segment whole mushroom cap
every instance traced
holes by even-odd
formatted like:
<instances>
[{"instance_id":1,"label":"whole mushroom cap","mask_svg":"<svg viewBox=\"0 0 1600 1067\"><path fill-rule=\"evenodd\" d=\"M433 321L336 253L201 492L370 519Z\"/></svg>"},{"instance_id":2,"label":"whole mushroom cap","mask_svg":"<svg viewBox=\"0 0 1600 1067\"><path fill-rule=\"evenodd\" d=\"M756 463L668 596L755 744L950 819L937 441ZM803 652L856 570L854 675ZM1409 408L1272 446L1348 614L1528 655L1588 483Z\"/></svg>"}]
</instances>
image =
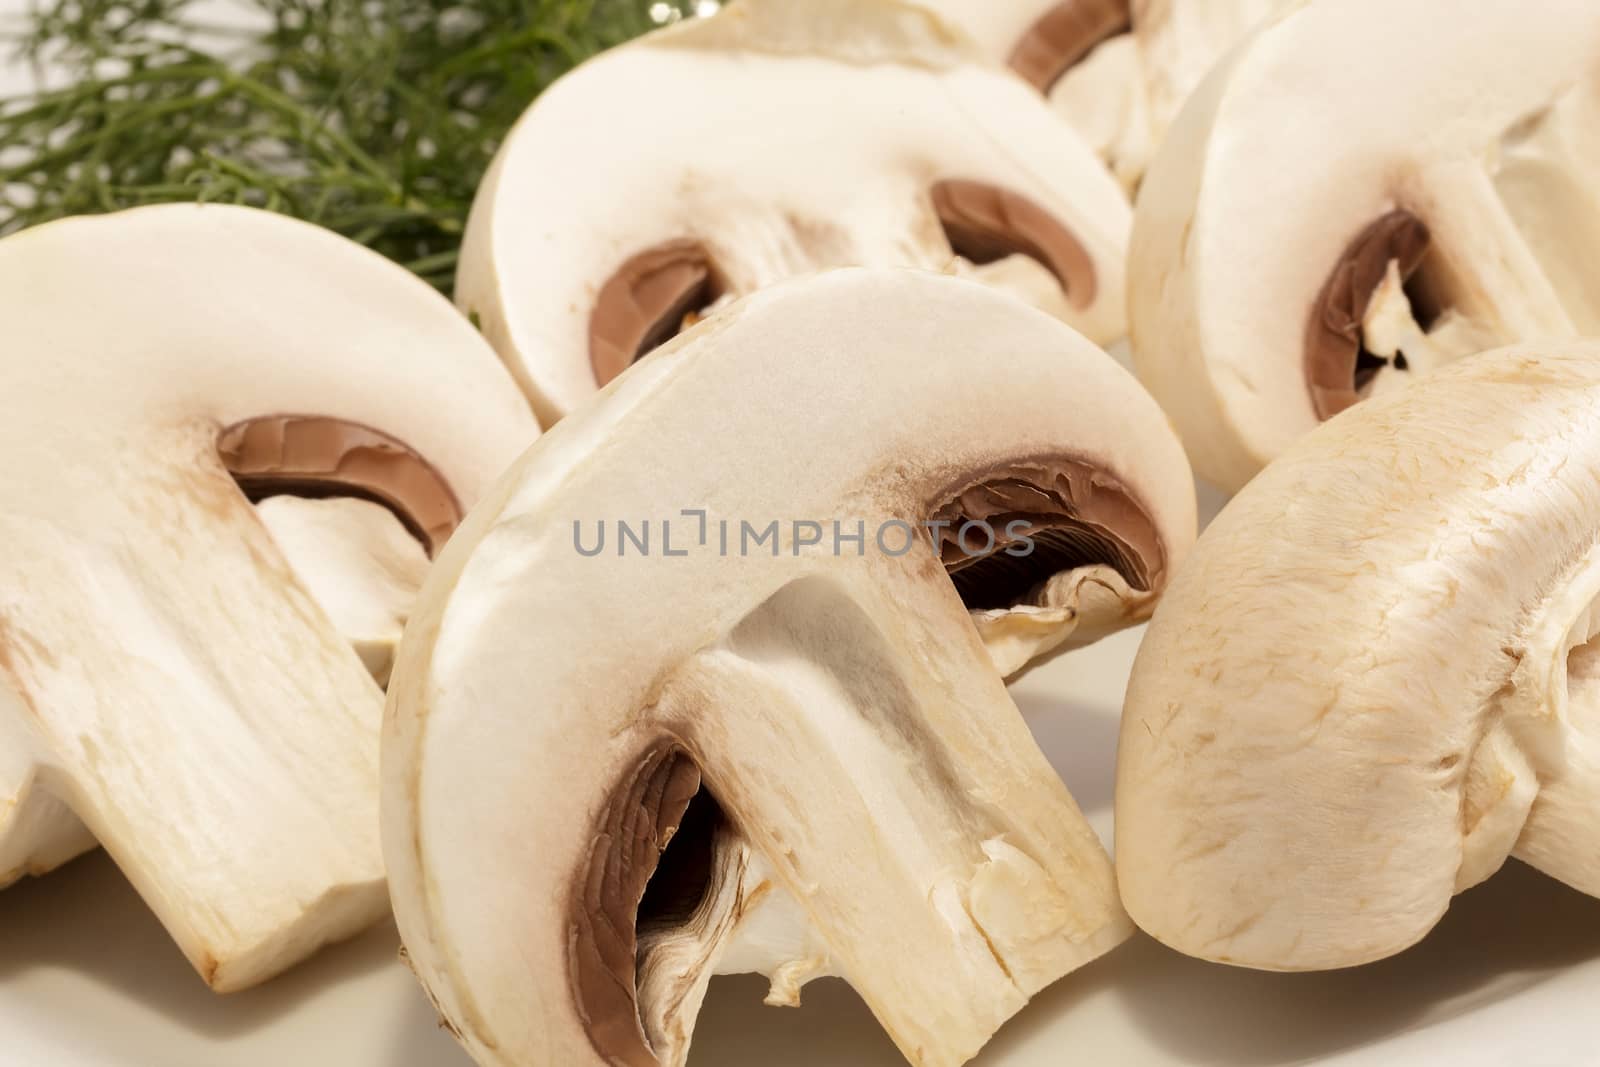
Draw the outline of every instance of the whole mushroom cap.
<instances>
[{"instance_id":1,"label":"whole mushroom cap","mask_svg":"<svg viewBox=\"0 0 1600 1067\"><path fill-rule=\"evenodd\" d=\"M1359 965L1397 952L1422 938L1445 913L1452 895L1486 878L1513 855L1590 894L1600 895L1600 690L1596 639L1600 627L1600 344L1544 342L1472 357L1338 416L1295 443L1237 495L1207 529L1159 605L1137 657L1127 695L1117 767L1115 856L1123 900L1140 927L1180 952L1275 971Z\"/></svg>"},{"instance_id":2,"label":"whole mushroom cap","mask_svg":"<svg viewBox=\"0 0 1600 1067\"><path fill-rule=\"evenodd\" d=\"M1173 417L1201 476L1234 490L1300 435L1345 407L1465 354L1526 338L1569 337L1600 328L1600 301L1589 265L1600 219L1591 178L1600 162L1600 8L1583 0L1523 5L1464 0L1444 19L1430 0L1313 0L1258 32L1204 82L1173 127L1141 190L1130 260L1130 326L1138 373Z\"/></svg>"},{"instance_id":3,"label":"whole mushroom cap","mask_svg":"<svg viewBox=\"0 0 1600 1067\"><path fill-rule=\"evenodd\" d=\"M1106 951L1125 935L1107 858L1012 704L967 608L1089 566L1099 581L1163 584L1194 535L1193 485L1176 438L1131 375L1056 320L971 282L918 272L842 270L773 286L732 305L643 361L532 447L470 516L432 570L396 661L385 740L385 855L408 957L448 1026L481 1064L683 1064L706 982L720 970L757 970L772 978L771 1003L792 1003L807 978L838 973L854 985L912 1063L959 1065L1040 987ZM1030 531L1035 551L1008 553L978 529ZM925 538L921 524L938 517L956 537Z\"/></svg>"}]
</instances>

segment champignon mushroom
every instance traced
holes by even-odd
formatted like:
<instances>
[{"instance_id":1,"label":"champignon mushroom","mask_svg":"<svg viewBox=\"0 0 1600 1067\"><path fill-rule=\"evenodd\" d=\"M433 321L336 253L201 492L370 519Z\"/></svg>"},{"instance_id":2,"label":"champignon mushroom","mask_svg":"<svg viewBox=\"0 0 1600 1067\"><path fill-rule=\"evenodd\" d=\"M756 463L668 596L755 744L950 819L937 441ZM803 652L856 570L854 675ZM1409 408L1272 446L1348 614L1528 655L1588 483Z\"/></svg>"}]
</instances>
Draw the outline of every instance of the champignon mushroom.
<instances>
[{"instance_id":1,"label":"champignon mushroom","mask_svg":"<svg viewBox=\"0 0 1600 1067\"><path fill-rule=\"evenodd\" d=\"M249 500L272 494L356 496L382 503L428 547L437 549L483 486L538 433L530 412L493 353L450 305L405 271L348 241L305 224L250 209L182 204L48 224L0 241L0 301L9 351L0 371L0 862L0 882L62 862L97 840L104 845L206 980L221 991L251 985L383 915L386 907L378 835L378 739L383 693L291 571Z\"/></svg>"},{"instance_id":2,"label":"champignon mushroom","mask_svg":"<svg viewBox=\"0 0 1600 1067\"><path fill-rule=\"evenodd\" d=\"M1187 98L1220 57L1252 29L1303 0L1014 0L1004 3L974 3L969 0L917 0L971 36L986 55L1009 66L1042 93L1104 159L1130 192L1137 188L1153 154Z\"/></svg>"},{"instance_id":3,"label":"champignon mushroom","mask_svg":"<svg viewBox=\"0 0 1600 1067\"><path fill-rule=\"evenodd\" d=\"M1600 6L1581 0L1524 5L1464 0L1443 20L1430 0L1315 0L1260 32L1205 84L1173 129L1141 192L1130 266L1132 341L1139 374L1174 418L1200 474L1224 488L1237 488L1300 434L1367 395L1468 353L1521 339L1600 331L1600 291L1589 263L1600 232L1600 206L1589 180L1600 166ZM1366 89L1382 85L1381 107Z\"/></svg>"},{"instance_id":4,"label":"champignon mushroom","mask_svg":"<svg viewBox=\"0 0 1600 1067\"><path fill-rule=\"evenodd\" d=\"M1345 967L1385 957L1418 941L1443 916L1452 895L1490 876L1511 854L1589 894L1600 895L1600 857L1594 813L1600 810L1600 548L1600 344L1543 343L1470 358L1326 423L1292 446L1238 494L1207 530L1158 607L1134 666L1122 729L1116 796L1116 869L1125 904L1141 927L1176 949L1213 960L1279 970Z\"/></svg>"},{"instance_id":5,"label":"champignon mushroom","mask_svg":"<svg viewBox=\"0 0 1600 1067\"><path fill-rule=\"evenodd\" d=\"M429 562L426 550L387 506L353 497L313 498L277 495L258 502L256 510L289 567L342 636L351 643L379 685L387 685L394 653Z\"/></svg>"},{"instance_id":6,"label":"champignon mushroom","mask_svg":"<svg viewBox=\"0 0 1600 1067\"><path fill-rule=\"evenodd\" d=\"M773 1003L791 1003L807 978L836 973L852 983L914 1064L960 1064L1040 987L1116 945L1126 933L1105 854L1029 735L963 606L1012 602L1077 572L1113 588L1160 589L1193 536L1193 488L1177 439L1132 377L1056 320L974 283L919 272L842 270L774 286L729 307L644 361L530 449L472 514L429 575L397 658L383 752L385 855L408 956L448 1025L482 1065L682 1064L710 974L741 969L771 976ZM943 520L940 547L917 529Z\"/></svg>"},{"instance_id":7,"label":"champignon mushroom","mask_svg":"<svg viewBox=\"0 0 1600 1067\"><path fill-rule=\"evenodd\" d=\"M1131 31L1135 5L1128 0L1009 0L1005 2L974 3L970 0L915 0L972 39L978 50L993 63L1007 65L1049 100L1050 104L1091 146L1130 191L1137 186L1138 171L1149 154L1144 78L1138 45Z\"/></svg>"},{"instance_id":8,"label":"champignon mushroom","mask_svg":"<svg viewBox=\"0 0 1600 1067\"><path fill-rule=\"evenodd\" d=\"M894 0L739 0L713 17L670 27L589 61L541 95L511 133L477 195L463 247L456 302L477 317L548 425L682 327L725 300L797 274L846 264L956 270L958 257L1004 272L998 283L1038 293L1057 313L1098 341L1124 334L1123 253L1130 212L1121 190L1088 148L1015 79L989 67L932 15ZM641 87L671 106L670 116L640 104Z\"/></svg>"}]
</instances>

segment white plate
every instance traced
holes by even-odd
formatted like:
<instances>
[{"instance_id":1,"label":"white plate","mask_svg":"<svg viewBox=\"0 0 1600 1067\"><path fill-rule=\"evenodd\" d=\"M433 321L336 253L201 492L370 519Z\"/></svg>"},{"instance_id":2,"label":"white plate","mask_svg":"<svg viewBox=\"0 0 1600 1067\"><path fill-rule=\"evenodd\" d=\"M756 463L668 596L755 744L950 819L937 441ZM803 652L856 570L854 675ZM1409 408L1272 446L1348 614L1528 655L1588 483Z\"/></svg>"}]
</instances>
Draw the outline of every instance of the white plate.
<instances>
[{"instance_id":1,"label":"white plate","mask_svg":"<svg viewBox=\"0 0 1600 1067\"><path fill-rule=\"evenodd\" d=\"M988 1067L1130 1067L1201 1064L1257 1067L1309 1063L1364 1067L1449 1063L1454 1067L1573 1067L1600 1062L1600 1025L1593 1005L1600 988L1600 905L1514 863L1486 885L1459 898L1440 928L1419 947L1383 964L1320 975L1273 975L1188 961L1142 936L1049 989L1006 1027L976 1063ZM22 1067L471 1067L465 1056L436 1028L428 1006L397 959L393 928L380 929L254 992L221 999L207 992L111 864L97 854L46 878L0 893L0 1065ZM696 1037L693 1067L893 1067L903 1062L848 987L831 979L807 987L802 1009L765 1008L759 979L727 978L714 981ZM1046 751L1102 834L1109 832L1117 712L1138 635L1135 631L1062 659L1019 683L1013 691Z\"/></svg>"}]
</instances>

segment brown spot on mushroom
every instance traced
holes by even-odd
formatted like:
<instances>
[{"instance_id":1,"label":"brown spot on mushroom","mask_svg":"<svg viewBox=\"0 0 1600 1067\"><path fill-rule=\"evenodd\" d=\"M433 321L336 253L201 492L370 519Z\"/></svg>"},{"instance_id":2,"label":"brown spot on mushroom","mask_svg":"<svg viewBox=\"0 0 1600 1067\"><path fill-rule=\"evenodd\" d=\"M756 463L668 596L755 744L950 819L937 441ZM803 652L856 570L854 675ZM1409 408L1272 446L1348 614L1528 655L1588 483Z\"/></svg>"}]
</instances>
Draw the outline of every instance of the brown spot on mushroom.
<instances>
[{"instance_id":1,"label":"brown spot on mushroom","mask_svg":"<svg viewBox=\"0 0 1600 1067\"><path fill-rule=\"evenodd\" d=\"M1017 42L1009 58L1010 67L1041 92L1048 92L1061 77L1105 40L1130 30L1132 21L1131 0L1063 0L1038 19Z\"/></svg>"},{"instance_id":2,"label":"brown spot on mushroom","mask_svg":"<svg viewBox=\"0 0 1600 1067\"><path fill-rule=\"evenodd\" d=\"M708 252L699 242L680 238L640 252L623 263L601 287L591 314L589 328L590 359L596 383L604 387L641 357L683 329L687 318L717 299L719 288Z\"/></svg>"},{"instance_id":3,"label":"brown spot on mushroom","mask_svg":"<svg viewBox=\"0 0 1600 1067\"><path fill-rule=\"evenodd\" d=\"M1055 574L1088 564L1101 563L1114 567L1132 587L1141 591L1160 588L1165 582L1166 558L1164 546L1149 513L1118 478L1081 459L1052 459L991 471L951 493L930 515L930 521L940 523L938 549L943 564L969 610L1006 607L1018 603ZM983 532L962 534L965 523L982 523Z\"/></svg>"},{"instance_id":4,"label":"brown spot on mushroom","mask_svg":"<svg viewBox=\"0 0 1600 1067\"><path fill-rule=\"evenodd\" d=\"M433 555L441 547L462 519L462 509L453 491L438 471L404 443L376 429L351 422L319 416L275 415L243 421L222 431L217 440L218 454L240 488L254 501L276 493L309 496L357 496L387 506Z\"/></svg>"},{"instance_id":5,"label":"brown spot on mushroom","mask_svg":"<svg viewBox=\"0 0 1600 1067\"><path fill-rule=\"evenodd\" d=\"M931 200L953 251L977 264L988 263L1016 254L1028 255L1053 272L1073 307L1086 308L1095 300L1097 280L1092 258L1074 234L1044 208L1021 194L983 182L968 180L942 180L932 185Z\"/></svg>"},{"instance_id":6,"label":"brown spot on mushroom","mask_svg":"<svg viewBox=\"0 0 1600 1067\"><path fill-rule=\"evenodd\" d=\"M1382 216L1359 233L1337 260L1313 306L1305 346L1305 374L1312 403L1319 419L1326 420L1357 403L1373 376L1387 361L1365 350L1362 340L1363 323L1374 294L1383 280L1391 260L1397 262L1403 282L1411 279L1423 262L1431 242L1427 224L1407 210L1393 210Z\"/></svg>"},{"instance_id":7,"label":"brown spot on mushroom","mask_svg":"<svg viewBox=\"0 0 1600 1067\"><path fill-rule=\"evenodd\" d=\"M574 1002L594 1048L604 1062L622 1067L657 1067L639 1016L636 971L637 934L648 896L665 918L693 910L695 872L708 870L716 811L702 808L692 821L685 818L702 785L699 770L682 748L668 741L645 750L612 794L608 807L601 812L590 852L578 873L569 903L569 977ZM692 829L691 847L664 867L662 856L682 825ZM663 866L664 882L652 890L651 882L659 867Z\"/></svg>"}]
</instances>

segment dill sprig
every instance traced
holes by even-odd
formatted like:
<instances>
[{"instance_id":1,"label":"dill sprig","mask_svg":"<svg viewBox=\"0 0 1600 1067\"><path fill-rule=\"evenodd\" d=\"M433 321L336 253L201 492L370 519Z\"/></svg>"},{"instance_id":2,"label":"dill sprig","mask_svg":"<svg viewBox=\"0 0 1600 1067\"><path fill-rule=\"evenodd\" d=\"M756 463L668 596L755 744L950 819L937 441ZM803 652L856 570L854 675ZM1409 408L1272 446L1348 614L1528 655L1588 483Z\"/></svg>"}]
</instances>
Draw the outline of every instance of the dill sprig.
<instances>
[{"instance_id":1,"label":"dill sprig","mask_svg":"<svg viewBox=\"0 0 1600 1067\"><path fill-rule=\"evenodd\" d=\"M237 9L221 20L214 0L41 0L11 43L21 57L60 73L51 86L28 96L0 101L0 236L54 218L159 202L205 200L255 205L317 222L377 250L446 290L452 282L460 237L475 188L509 126L544 87L588 56L630 38L654 24L645 0L230 0Z\"/></svg>"}]
</instances>

